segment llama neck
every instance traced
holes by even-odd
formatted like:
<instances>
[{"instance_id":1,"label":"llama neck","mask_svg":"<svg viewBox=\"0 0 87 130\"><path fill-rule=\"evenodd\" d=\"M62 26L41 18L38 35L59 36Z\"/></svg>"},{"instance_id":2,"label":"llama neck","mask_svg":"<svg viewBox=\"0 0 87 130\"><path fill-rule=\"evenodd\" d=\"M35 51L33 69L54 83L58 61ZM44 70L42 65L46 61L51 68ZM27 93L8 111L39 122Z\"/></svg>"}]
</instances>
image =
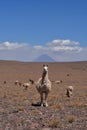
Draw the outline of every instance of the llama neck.
<instances>
[{"instance_id":1,"label":"llama neck","mask_svg":"<svg viewBox=\"0 0 87 130\"><path fill-rule=\"evenodd\" d=\"M46 72L42 74L42 85L45 81L46 83L48 79L48 72Z\"/></svg>"}]
</instances>

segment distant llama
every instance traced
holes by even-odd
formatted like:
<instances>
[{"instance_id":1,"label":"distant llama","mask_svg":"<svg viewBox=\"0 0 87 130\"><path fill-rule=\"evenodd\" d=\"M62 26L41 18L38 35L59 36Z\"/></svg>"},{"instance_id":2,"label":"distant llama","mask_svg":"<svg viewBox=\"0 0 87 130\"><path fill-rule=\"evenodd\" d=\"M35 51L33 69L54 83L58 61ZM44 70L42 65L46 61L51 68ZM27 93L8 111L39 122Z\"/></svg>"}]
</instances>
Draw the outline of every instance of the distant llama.
<instances>
[{"instance_id":1,"label":"distant llama","mask_svg":"<svg viewBox=\"0 0 87 130\"><path fill-rule=\"evenodd\" d=\"M41 100L40 105L43 106L47 107L48 105L47 101L48 95L51 90L51 82L48 77L48 65L43 65L43 71L41 79L40 77L39 80L34 84L36 85L36 89L37 89L40 95ZM45 100L44 98L45 95Z\"/></svg>"},{"instance_id":2,"label":"distant llama","mask_svg":"<svg viewBox=\"0 0 87 130\"><path fill-rule=\"evenodd\" d=\"M68 86L67 88L67 92L66 93L67 97L71 97L73 93L73 86Z\"/></svg>"},{"instance_id":3,"label":"distant llama","mask_svg":"<svg viewBox=\"0 0 87 130\"><path fill-rule=\"evenodd\" d=\"M58 84L62 83L62 80L59 80L55 81L56 84Z\"/></svg>"},{"instance_id":4,"label":"distant llama","mask_svg":"<svg viewBox=\"0 0 87 130\"><path fill-rule=\"evenodd\" d=\"M28 82L23 83L23 86L26 91L30 86L31 88L31 84L33 84L33 81L31 80Z\"/></svg>"},{"instance_id":5,"label":"distant llama","mask_svg":"<svg viewBox=\"0 0 87 130\"><path fill-rule=\"evenodd\" d=\"M19 81L17 79L14 83L15 85L19 84Z\"/></svg>"},{"instance_id":6,"label":"distant llama","mask_svg":"<svg viewBox=\"0 0 87 130\"><path fill-rule=\"evenodd\" d=\"M22 83L20 82L19 81L19 80L17 80L13 83L16 85L20 85L21 87Z\"/></svg>"}]
</instances>

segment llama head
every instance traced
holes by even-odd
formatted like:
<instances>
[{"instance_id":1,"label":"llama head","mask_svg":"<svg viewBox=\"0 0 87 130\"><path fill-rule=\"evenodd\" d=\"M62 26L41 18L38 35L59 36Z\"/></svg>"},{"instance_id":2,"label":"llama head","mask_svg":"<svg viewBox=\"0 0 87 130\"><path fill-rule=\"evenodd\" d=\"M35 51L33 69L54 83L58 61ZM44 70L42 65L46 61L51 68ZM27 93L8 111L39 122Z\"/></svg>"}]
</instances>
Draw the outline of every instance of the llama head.
<instances>
[{"instance_id":1,"label":"llama head","mask_svg":"<svg viewBox=\"0 0 87 130\"><path fill-rule=\"evenodd\" d=\"M43 65L43 71L44 73L48 71L48 65Z\"/></svg>"}]
</instances>

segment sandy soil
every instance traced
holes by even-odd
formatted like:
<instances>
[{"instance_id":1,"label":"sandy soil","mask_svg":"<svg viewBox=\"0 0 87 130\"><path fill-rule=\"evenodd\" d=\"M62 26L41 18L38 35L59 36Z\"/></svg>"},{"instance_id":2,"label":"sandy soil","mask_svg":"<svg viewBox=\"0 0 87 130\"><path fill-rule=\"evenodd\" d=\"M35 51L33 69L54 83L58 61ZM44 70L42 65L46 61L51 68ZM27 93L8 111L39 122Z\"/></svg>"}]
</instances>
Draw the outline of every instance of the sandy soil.
<instances>
[{"instance_id":1,"label":"sandy soil","mask_svg":"<svg viewBox=\"0 0 87 130\"><path fill-rule=\"evenodd\" d=\"M6 61L0 61L0 130L87 130L87 62L82 62L52 63L32 63L26 62ZM49 95L48 97L48 101L49 107L45 107L35 106L31 104L35 104L40 101L40 98L38 93L35 87L35 85L32 85L26 89L21 85L25 82L29 82L29 79L34 79L32 80L37 81L40 76L41 78L42 72L42 68L43 64L48 64L49 68L49 79L51 80L52 84L52 90ZM73 96L69 99L66 95L66 89L68 85L72 85L74 87ZM22 84L15 85L15 80L20 80L18 81ZM62 83L57 84L54 82L58 80L62 80Z\"/></svg>"}]
</instances>

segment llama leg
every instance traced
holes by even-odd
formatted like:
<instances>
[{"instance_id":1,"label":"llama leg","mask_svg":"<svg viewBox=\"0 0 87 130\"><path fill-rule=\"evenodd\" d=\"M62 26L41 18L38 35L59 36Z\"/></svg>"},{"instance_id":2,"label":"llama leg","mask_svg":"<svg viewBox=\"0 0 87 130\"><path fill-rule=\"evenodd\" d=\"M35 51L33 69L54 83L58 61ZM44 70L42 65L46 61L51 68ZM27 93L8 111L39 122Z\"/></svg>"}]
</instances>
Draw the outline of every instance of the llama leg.
<instances>
[{"instance_id":1,"label":"llama leg","mask_svg":"<svg viewBox=\"0 0 87 130\"><path fill-rule=\"evenodd\" d=\"M72 91L69 91L69 97L72 97Z\"/></svg>"},{"instance_id":2,"label":"llama leg","mask_svg":"<svg viewBox=\"0 0 87 130\"><path fill-rule=\"evenodd\" d=\"M70 97L69 92L69 91L68 89L66 93L67 97Z\"/></svg>"},{"instance_id":3,"label":"llama leg","mask_svg":"<svg viewBox=\"0 0 87 130\"><path fill-rule=\"evenodd\" d=\"M40 94L41 98L41 105L43 108L43 93Z\"/></svg>"},{"instance_id":4,"label":"llama leg","mask_svg":"<svg viewBox=\"0 0 87 130\"><path fill-rule=\"evenodd\" d=\"M47 99L48 95L48 93L45 93L45 106L48 107Z\"/></svg>"}]
</instances>

